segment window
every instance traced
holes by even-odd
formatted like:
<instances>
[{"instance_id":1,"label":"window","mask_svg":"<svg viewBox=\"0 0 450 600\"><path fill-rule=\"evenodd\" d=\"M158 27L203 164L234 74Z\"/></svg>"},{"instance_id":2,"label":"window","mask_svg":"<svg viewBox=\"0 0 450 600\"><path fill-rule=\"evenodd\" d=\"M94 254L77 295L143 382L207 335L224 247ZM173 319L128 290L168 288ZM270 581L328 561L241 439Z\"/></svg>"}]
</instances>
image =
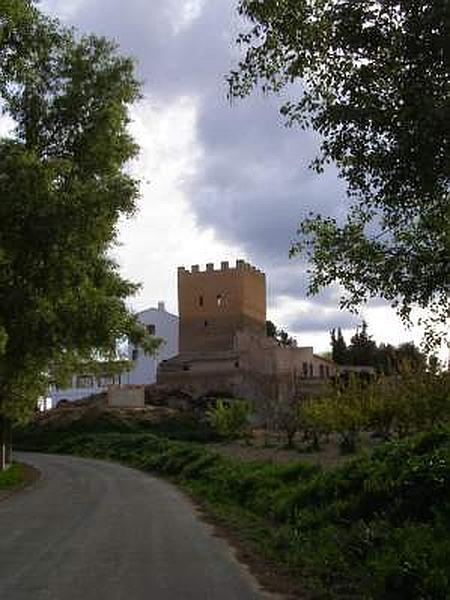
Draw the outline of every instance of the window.
<instances>
[{"instance_id":1,"label":"window","mask_svg":"<svg viewBox=\"0 0 450 600\"><path fill-rule=\"evenodd\" d=\"M84 375L82 376L78 376L77 379L77 388L83 388L81 389L89 388L93 387L94 382L93 381L93 377L91 376Z\"/></svg>"},{"instance_id":2,"label":"window","mask_svg":"<svg viewBox=\"0 0 450 600\"><path fill-rule=\"evenodd\" d=\"M224 306L224 299L222 295L220 294L218 294L216 299L217 301L217 305L219 308Z\"/></svg>"},{"instance_id":3,"label":"window","mask_svg":"<svg viewBox=\"0 0 450 600\"><path fill-rule=\"evenodd\" d=\"M154 324L150 324L146 326L147 332L150 335L155 335L155 326Z\"/></svg>"},{"instance_id":4,"label":"window","mask_svg":"<svg viewBox=\"0 0 450 600\"><path fill-rule=\"evenodd\" d=\"M309 375L311 378L314 377L314 368L312 363L310 363L309 366Z\"/></svg>"},{"instance_id":5,"label":"window","mask_svg":"<svg viewBox=\"0 0 450 600\"><path fill-rule=\"evenodd\" d=\"M235 368L239 368L240 364L239 361L236 361L235 364Z\"/></svg>"},{"instance_id":6,"label":"window","mask_svg":"<svg viewBox=\"0 0 450 600\"><path fill-rule=\"evenodd\" d=\"M328 365L325 367L326 373L327 378L330 377L330 369Z\"/></svg>"},{"instance_id":7,"label":"window","mask_svg":"<svg viewBox=\"0 0 450 600\"><path fill-rule=\"evenodd\" d=\"M98 385L101 387L107 387L114 384L114 375L104 374L99 377L98 381Z\"/></svg>"},{"instance_id":8,"label":"window","mask_svg":"<svg viewBox=\"0 0 450 600\"><path fill-rule=\"evenodd\" d=\"M307 377L308 375L308 364L307 362L303 362L302 367L302 372L304 377Z\"/></svg>"},{"instance_id":9,"label":"window","mask_svg":"<svg viewBox=\"0 0 450 600\"><path fill-rule=\"evenodd\" d=\"M136 348L135 347L132 351L132 360L135 361L138 359L139 354L139 350Z\"/></svg>"},{"instance_id":10,"label":"window","mask_svg":"<svg viewBox=\"0 0 450 600\"><path fill-rule=\"evenodd\" d=\"M204 305L204 299L202 295L198 297L198 303L199 307L203 307Z\"/></svg>"},{"instance_id":11,"label":"window","mask_svg":"<svg viewBox=\"0 0 450 600\"><path fill-rule=\"evenodd\" d=\"M324 367L323 365L319 365L319 368L320 378L324 378Z\"/></svg>"},{"instance_id":12,"label":"window","mask_svg":"<svg viewBox=\"0 0 450 600\"><path fill-rule=\"evenodd\" d=\"M209 323L206 319L204 322L204 326L205 328L208 327Z\"/></svg>"}]
</instances>

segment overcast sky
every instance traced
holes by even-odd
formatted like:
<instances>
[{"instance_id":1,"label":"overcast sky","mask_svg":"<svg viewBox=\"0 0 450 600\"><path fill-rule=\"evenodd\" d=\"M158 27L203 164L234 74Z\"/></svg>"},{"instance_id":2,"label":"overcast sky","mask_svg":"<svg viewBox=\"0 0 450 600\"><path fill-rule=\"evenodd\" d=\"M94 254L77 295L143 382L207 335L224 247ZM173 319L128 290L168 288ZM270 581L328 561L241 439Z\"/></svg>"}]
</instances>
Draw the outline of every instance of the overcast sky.
<instances>
[{"instance_id":1,"label":"overcast sky","mask_svg":"<svg viewBox=\"0 0 450 600\"><path fill-rule=\"evenodd\" d=\"M177 312L176 287L176 267L242 258L263 269L267 275L269 317L296 337L300 345L313 345L318 352L328 350L330 328L340 326L350 335L363 316L368 320L370 330L378 341L397 343L417 338L417 332L405 331L393 311L379 302L363 309L359 317L339 310L339 291L332 288L313 298L306 298L306 267L298 260L289 260L288 253L299 219L311 210L339 216L344 214L348 206L343 185L332 168L319 177L307 167L317 151L317 140L313 134L285 128L278 112L280 100L257 93L248 99L230 104L226 98L225 74L235 65L237 51L234 42L239 25L235 0L45 0L40 7L85 32L94 32L117 40L122 52L134 56L138 62L139 76L144 84L144 100L132 110L132 130L141 147L141 156L131 169L143 181L139 213L134 219L121 224L121 246L116 253L125 276L143 283L141 291L132 301L133 308L142 309L165 299L169 311Z\"/></svg>"}]
</instances>

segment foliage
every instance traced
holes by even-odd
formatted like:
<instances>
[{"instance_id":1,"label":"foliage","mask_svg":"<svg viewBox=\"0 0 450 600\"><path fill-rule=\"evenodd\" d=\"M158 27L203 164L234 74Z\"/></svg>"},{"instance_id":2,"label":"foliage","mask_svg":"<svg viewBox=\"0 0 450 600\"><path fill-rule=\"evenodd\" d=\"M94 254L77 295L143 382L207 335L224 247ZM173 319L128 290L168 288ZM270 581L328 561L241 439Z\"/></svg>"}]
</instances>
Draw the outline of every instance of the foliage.
<instances>
[{"instance_id":1,"label":"foliage","mask_svg":"<svg viewBox=\"0 0 450 600\"><path fill-rule=\"evenodd\" d=\"M239 529L240 536L285 573L290 573L303 587L307 585L313 598L349 598L386 599L421 598L443 600L449 597L448 557L450 550L449 496L450 492L450 430L440 429L404 441L382 445L371 455L362 455L342 467L325 470L297 463L283 466L260 462L248 463L223 457L200 446L172 441L149 434L106 433L91 435L66 435L49 445L34 438L34 448L54 452L71 453L117 461L171 478L183 486L198 499L208 502L209 509L223 516L228 524L232 520Z\"/></svg>"},{"instance_id":2,"label":"foliage","mask_svg":"<svg viewBox=\"0 0 450 600\"><path fill-rule=\"evenodd\" d=\"M359 436L363 431L374 432L386 439L394 437L401 438L414 433L427 431L439 425L444 425L450 422L450 377L448 373L415 372L406 366L397 376L383 377L373 381L365 381L352 375L347 383L337 383L328 387L328 391L320 398L311 400L301 406L302 418L307 428L316 432L318 438L325 432L335 432L340 436L342 450L355 452Z\"/></svg>"},{"instance_id":3,"label":"foliage","mask_svg":"<svg viewBox=\"0 0 450 600\"><path fill-rule=\"evenodd\" d=\"M287 332L282 329L277 327L272 321L268 320L266 323L266 335L276 340L279 345L285 347L296 346L296 340L290 336Z\"/></svg>"},{"instance_id":4,"label":"foliage","mask_svg":"<svg viewBox=\"0 0 450 600\"><path fill-rule=\"evenodd\" d=\"M40 13L32 1L10 0L1 4L0 25L0 93L3 111L16 123L13 137L0 140L0 312L2 352L0 356L0 406L3 414L14 420L25 419L33 409L38 396L44 393L50 381L64 380L80 361L115 358L117 341L127 335L152 351L158 343L153 339L143 339L144 332L124 302L138 287L123 279L109 253L116 239L118 219L134 214L139 184L125 171L126 163L137 154L137 148L128 132L128 108L139 96L139 84L135 77L133 61L118 54L116 46L104 38L83 36Z\"/></svg>"},{"instance_id":5,"label":"foliage","mask_svg":"<svg viewBox=\"0 0 450 600\"><path fill-rule=\"evenodd\" d=\"M276 408L275 419L275 423L276 429L284 433L286 438L286 448L293 448L294 444L294 439L301 426L301 422L300 418L301 414L298 408L298 402L294 399L288 401L279 403Z\"/></svg>"},{"instance_id":6,"label":"foliage","mask_svg":"<svg viewBox=\"0 0 450 600\"><path fill-rule=\"evenodd\" d=\"M301 408L309 426L322 432L334 432L339 435L341 448L343 452L355 452L359 435L368 426L368 400L370 394L367 383L359 378L352 376L343 388L338 385L330 385L327 392L323 398L311 401Z\"/></svg>"},{"instance_id":7,"label":"foliage","mask_svg":"<svg viewBox=\"0 0 450 600\"><path fill-rule=\"evenodd\" d=\"M200 420L190 413L156 414L152 411L122 413L115 410L104 410L103 408L89 407L89 408L75 411L71 410L54 411L38 416L26 425L15 425L13 433L15 442L20 445L25 437L28 443L32 442L35 438L48 444L55 443L63 437L81 434L102 434L108 432L132 434L150 433L174 440L201 442L215 442L220 441L220 437L205 419Z\"/></svg>"},{"instance_id":8,"label":"foliage","mask_svg":"<svg viewBox=\"0 0 450 600\"><path fill-rule=\"evenodd\" d=\"M285 89L291 98L280 109L288 124L312 128L321 135L321 154L313 165L320 173L331 161L337 165L340 175L347 183L352 204L346 221L341 225L335 218L312 214L299 225L299 242L292 247L292 255L307 254L312 264L309 290L312 294L337 280L346 290L341 306L354 308L370 296L381 296L397 307L402 318L409 320L412 306L431 309L426 339L430 346L448 336L450 241L449 163L450 137L449 55L450 7L447 0L391 0L384 2L373 0L239 0L239 13L249 20L249 26L237 40L245 51L243 59L229 77L230 96L246 97L259 83L265 92L278 93Z\"/></svg>"},{"instance_id":9,"label":"foliage","mask_svg":"<svg viewBox=\"0 0 450 600\"><path fill-rule=\"evenodd\" d=\"M248 402L236 399L230 400L222 400L218 399L214 406L208 409L207 414L207 418L210 424L218 434L225 438L236 438L241 437L245 434L248 427L248 421L250 413L250 406Z\"/></svg>"},{"instance_id":10,"label":"foliage","mask_svg":"<svg viewBox=\"0 0 450 600\"><path fill-rule=\"evenodd\" d=\"M377 344L371 337L368 332L367 322L363 320L361 328L358 327L355 333L351 339L351 342L348 351L350 360L350 364L365 366L373 366L376 364L377 352Z\"/></svg>"},{"instance_id":11,"label":"foliage","mask_svg":"<svg viewBox=\"0 0 450 600\"><path fill-rule=\"evenodd\" d=\"M0 491L18 486L23 482L24 478L22 466L14 462L8 469L4 471L0 471Z\"/></svg>"},{"instance_id":12,"label":"foliage","mask_svg":"<svg viewBox=\"0 0 450 600\"><path fill-rule=\"evenodd\" d=\"M348 364L348 352L347 345L343 335L340 326L337 331L334 328L331 332L331 341L332 355L331 357L334 362L339 365L343 365Z\"/></svg>"},{"instance_id":13,"label":"foliage","mask_svg":"<svg viewBox=\"0 0 450 600\"><path fill-rule=\"evenodd\" d=\"M404 343L397 347L387 344L382 344L378 346L368 333L368 324L364 320L352 337L348 346L339 327L336 335L336 329L331 330L331 343L333 360L340 365L371 366L384 375L391 375L403 371L406 364L412 371L422 371L426 369L427 363L426 357L413 342Z\"/></svg>"}]
</instances>

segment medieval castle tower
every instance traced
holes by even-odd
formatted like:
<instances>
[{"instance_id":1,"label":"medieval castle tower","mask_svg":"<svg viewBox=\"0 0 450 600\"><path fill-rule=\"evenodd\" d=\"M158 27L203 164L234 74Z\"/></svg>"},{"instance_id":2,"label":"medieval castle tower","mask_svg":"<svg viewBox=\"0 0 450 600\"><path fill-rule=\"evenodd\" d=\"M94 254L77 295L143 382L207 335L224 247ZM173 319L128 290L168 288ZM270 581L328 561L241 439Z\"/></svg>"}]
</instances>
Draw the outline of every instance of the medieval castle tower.
<instances>
[{"instance_id":1,"label":"medieval castle tower","mask_svg":"<svg viewBox=\"0 0 450 600\"><path fill-rule=\"evenodd\" d=\"M199 266L193 266L190 271L182 267L178 268L178 295L180 319L179 344L180 354L203 352L225 351L233 349L235 336L238 331L247 331L259 335L265 335L266 327L266 285L264 273L239 259L235 268L230 268L229 262L222 262L220 270L214 270L214 264L206 264L206 271L200 271Z\"/></svg>"},{"instance_id":2,"label":"medieval castle tower","mask_svg":"<svg viewBox=\"0 0 450 600\"><path fill-rule=\"evenodd\" d=\"M266 336L266 279L264 273L242 260L238 260L235 267L230 267L229 262L222 262L219 270L210 262L204 271L194 264L190 270L180 267L178 271L179 331L179 354L175 357L159 363L157 379L158 383L172 386L194 397L212 394L226 394L259 402L267 399L284 400L295 396L308 379L324 379L335 374L335 364L315 355L311 347L282 347L273 339Z\"/></svg>"}]
</instances>

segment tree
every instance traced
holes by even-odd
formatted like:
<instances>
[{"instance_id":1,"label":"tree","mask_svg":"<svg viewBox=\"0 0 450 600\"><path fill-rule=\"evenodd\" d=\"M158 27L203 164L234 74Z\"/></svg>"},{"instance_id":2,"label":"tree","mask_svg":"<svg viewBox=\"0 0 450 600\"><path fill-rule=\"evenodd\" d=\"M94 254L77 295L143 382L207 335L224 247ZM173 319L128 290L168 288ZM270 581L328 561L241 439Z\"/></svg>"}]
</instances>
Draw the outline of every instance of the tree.
<instances>
[{"instance_id":1,"label":"tree","mask_svg":"<svg viewBox=\"0 0 450 600\"><path fill-rule=\"evenodd\" d=\"M357 328L356 332L352 338L348 351L349 364L364 366L376 366L377 360L377 351L378 351L376 342L372 340L371 336L368 333L368 327L366 321L362 321L361 328Z\"/></svg>"},{"instance_id":2,"label":"tree","mask_svg":"<svg viewBox=\"0 0 450 600\"><path fill-rule=\"evenodd\" d=\"M431 311L425 339L430 347L448 336L450 273L450 208L449 193L450 109L449 70L450 5L447 0L328 0L240 0L238 12L250 20L251 28L241 34L238 41L246 51L243 59L229 77L230 97L244 97L259 83L265 92L280 92L285 87L299 98L283 103L281 111L289 125L311 127L322 136L321 153L312 165L320 172L329 162L334 162L348 185L351 206L344 224L331 217L312 214L299 225L299 241L291 248L291 255L306 254L312 263L309 291L313 294L333 282L339 282L347 292L341 302L343 307L354 308L370 296L381 296L395 306L404 320L408 322L413 305Z\"/></svg>"},{"instance_id":3,"label":"tree","mask_svg":"<svg viewBox=\"0 0 450 600\"><path fill-rule=\"evenodd\" d=\"M336 331L334 328L331 332L331 339L332 353L331 357L334 362L339 365L344 365L348 364L348 352L347 345L343 336L341 328L339 326L336 336Z\"/></svg>"},{"instance_id":4,"label":"tree","mask_svg":"<svg viewBox=\"0 0 450 600\"><path fill-rule=\"evenodd\" d=\"M287 347L296 346L296 340L290 336L287 332L282 329L277 328L276 326L272 321L268 320L266 323L266 335L275 339L280 346Z\"/></svg>"},{"instance_id":5,"label":"tree","mask_svg":"<svg viewBox=\"0 0 450 600\"><path fill-rule=\"evenodd\" d=\"M4 111L16 122L14 136L0 140L0 418L3 423L26 418L34 408L38 397L46 391L49 381L57 381L79 361L115 356L117 340L127 336L151 352L156 342L147 336L125 304L126 299L138 287L122 277L108 252L116 239L118 218L134 214L139 184L125 172L125 165L138 151L127 130L129 105L139 97L139 84L135 78L133 61L117 54L115 45L103 38L80 36L45 16L29 0L9 0L0 3L0 93Z\"/></svg>"}]
</instances>

